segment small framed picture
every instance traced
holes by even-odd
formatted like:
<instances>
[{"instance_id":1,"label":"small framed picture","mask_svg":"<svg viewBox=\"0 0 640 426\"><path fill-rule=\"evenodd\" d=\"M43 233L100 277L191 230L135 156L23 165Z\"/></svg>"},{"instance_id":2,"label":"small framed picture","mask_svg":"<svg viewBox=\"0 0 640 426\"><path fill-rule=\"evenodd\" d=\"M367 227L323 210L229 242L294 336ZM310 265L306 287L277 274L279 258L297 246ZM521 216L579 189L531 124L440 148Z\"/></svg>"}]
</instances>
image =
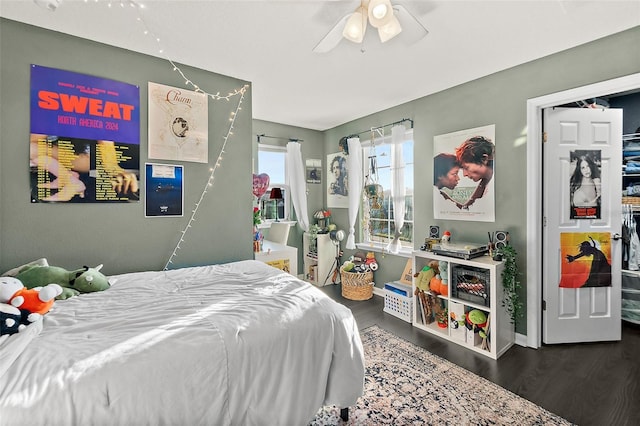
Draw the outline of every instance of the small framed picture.
<instances>
[{"instance_id":1,"label":"small framed picture","mask_svg":"<svg viewBox=\"0 0 640 426\"><path fill-rule=\"evenodd\" d=\"M322 163L321 159L306 159L306 183L320 184L322 177Z\"/></svg>"}]
</instances>

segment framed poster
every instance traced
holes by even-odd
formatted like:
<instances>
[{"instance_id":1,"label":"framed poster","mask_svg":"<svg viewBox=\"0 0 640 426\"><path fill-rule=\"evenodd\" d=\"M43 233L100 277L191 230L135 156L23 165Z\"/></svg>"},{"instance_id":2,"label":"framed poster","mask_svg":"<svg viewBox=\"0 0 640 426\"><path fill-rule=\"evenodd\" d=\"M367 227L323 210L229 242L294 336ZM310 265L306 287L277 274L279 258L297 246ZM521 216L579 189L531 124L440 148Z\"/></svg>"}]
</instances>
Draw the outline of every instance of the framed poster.
<instances>
[{"instance_id":1,"label":"framed poster","mask_svg":"<svg viewBox=\"0 0 640 426\"><path fill-rule=\"evenodd\" d=\"M204 163L208 163L208 99L205 94L155 83L148 82L149 120L148 126L149 142L149 158L179 161L186 161Z\"/></svg>"},{"instance_id":2,"label":"framed poster","mask_svg":"<svg viewBox=\"0 0 640 426\"><path fill-rule=\"evenodd\" d=\"M602 188L601 175L601 150L576 150L570 152L570 171L569 186L570 202L570 219L601 219L601 192Z\"/></svg>"},{"instance_id":3,"label":"framed poster","mask_svg":"<svg viewBox=\"0 0 640 426\"><path fill-rule=\"evenodd\" d=\"M321 159L307 159L305 165L306 163L306 183L312 183L317 184L321 183L322 173L322 164Z\"/></svg>"},{"instance_id":4,"label":"framed poster","mask_svg":"<svg viewBox=\"0 0 640 426\"><path fill-rule=\"evenodd\" d=\"M601 233L560 233L561 277L559 288L608 287L612 285L611 270L611 234L607 232Z\"/></svg>"},{"instance_id":5,"label":"framed poster","mask_svg":"<svg viewBox=\"0 0 640 426\"><path fill-rule=\"evenodd\" d=\"M30 197L32 203L49 202L68 203L139 202L140 136L139 103L139 86L53 68L31 65L31 88L29 157L31 189Z\"/></svg>"},{"instance_id":6,"label":"framed poster","mask_svg":"<svg viewBox=\"0 0 640 426\"><path fill-rule=\"evenodd\" d=\"M348 208L348 179L347 160L346 155L342 152L327 155L327 206L337 208Z\"/></svg>"},{"instance_id":7,"label":"framed poster","mask_svg":"<svg viewBox=\"0 0 640 426\"><path fill-rule=\"evenodd\" d=\"M495 155L495 124L435 136L433 166L434 174L433 191L434 219L495 222L495 200L494 187Z\"/></svg>"},{"instance_id":8,"label":"framed poster","mask_svg":"<svg viewBox=\"0 0 640 426\"><path fill-rule=\"evenodd\" d=\"M149 163L145 163L146 176L145 217L179 217L183 216L184 208L184 183L183 166L161 164Z\"/></svg>"}]
</instances>

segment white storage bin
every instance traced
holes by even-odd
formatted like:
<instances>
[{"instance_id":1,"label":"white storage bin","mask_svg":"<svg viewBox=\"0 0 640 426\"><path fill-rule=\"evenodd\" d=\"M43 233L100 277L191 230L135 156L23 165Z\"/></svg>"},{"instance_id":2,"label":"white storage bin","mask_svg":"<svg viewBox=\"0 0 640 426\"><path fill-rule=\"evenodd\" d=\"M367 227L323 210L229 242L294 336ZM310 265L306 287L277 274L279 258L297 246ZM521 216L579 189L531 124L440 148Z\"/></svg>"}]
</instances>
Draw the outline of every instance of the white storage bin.
<instances>
[{"instance_id":1,"label":"white storage bin","mask_svg":"<svg viewBox=\"0 0 640 426\"><path fill-rule=\"evenodd\" d=\"M412 308L413 298L411 292L411 286L398 282L391 282L384 285L385 295L385 302L383 311L410 323L412 322Z\"/></svg>"}]
</instances>

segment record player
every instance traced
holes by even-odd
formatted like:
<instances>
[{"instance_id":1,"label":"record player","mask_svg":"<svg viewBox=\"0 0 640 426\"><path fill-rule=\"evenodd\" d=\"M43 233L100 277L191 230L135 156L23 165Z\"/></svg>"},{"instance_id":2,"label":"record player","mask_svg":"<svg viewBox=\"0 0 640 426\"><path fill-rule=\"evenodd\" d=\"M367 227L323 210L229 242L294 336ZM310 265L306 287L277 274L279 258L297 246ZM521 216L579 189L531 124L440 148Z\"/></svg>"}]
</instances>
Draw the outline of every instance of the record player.
<instances>
[{"instance_id":1,"label":"record player","mask_svg":"<svg viewBox=\"0 0 640 426\"><path fill-rule=\"evenodd\" d=\"M432 245L431 249L434 253L450 257L465 259L467 260L473 258L483 255L489 251L487 244L482 244L462 242L454 243L446 242L444 243L437 243Z\"/></svg>"}]
</instances>

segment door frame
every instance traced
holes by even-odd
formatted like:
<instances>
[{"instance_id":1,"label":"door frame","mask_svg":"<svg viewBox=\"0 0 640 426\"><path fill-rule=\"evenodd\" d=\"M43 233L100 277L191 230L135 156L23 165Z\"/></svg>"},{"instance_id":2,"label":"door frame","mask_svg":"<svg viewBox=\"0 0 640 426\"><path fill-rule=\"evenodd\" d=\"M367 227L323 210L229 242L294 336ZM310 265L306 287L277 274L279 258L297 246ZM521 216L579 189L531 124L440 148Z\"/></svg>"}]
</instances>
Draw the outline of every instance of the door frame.
<instances>
[{"instance_id":1,"label":"door frame","mask_svg":"<svg viewBox=\"0 0 640 426\"><path fill-rule=\"evenodd\" d=\"M542 96L527 100L527 228L526 232L527 264L526 270L527 284L527 324L526 347L539 348L542 343L542 267L541 263L543 248L542 169L542 109L600 96L632 90L640 88L640 72L626 76Z\"/></svg>"}]
</instances>

